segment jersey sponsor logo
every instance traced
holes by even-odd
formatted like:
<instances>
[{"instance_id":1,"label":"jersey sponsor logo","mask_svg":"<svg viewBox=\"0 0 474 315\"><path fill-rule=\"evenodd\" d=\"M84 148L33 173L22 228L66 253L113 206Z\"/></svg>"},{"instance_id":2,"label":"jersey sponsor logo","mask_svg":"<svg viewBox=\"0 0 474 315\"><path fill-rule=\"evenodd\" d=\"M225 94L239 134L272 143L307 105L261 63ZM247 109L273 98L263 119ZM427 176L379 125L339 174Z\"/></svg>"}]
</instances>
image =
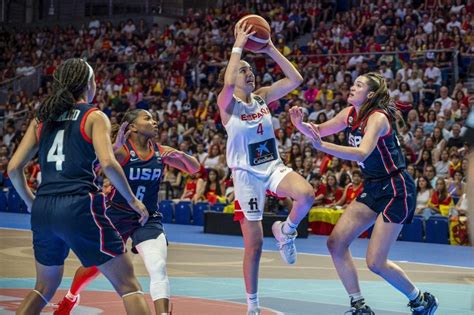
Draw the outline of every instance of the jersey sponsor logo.
<instances>
[{"instance_id":1,"label":"jersey sponsor logo","mask_svg":"<svg viewBox=\"0 0 474 315\"><path fill-rule=\"evenodd\" d=\"M149 180L153 181L159 179L161 175L161 169L141 168L130 168L129 176L129 180Z\"/></svg>"},{"instance_id":2,"label":"jersey sponsor logo","mask_svg":"<svg viewBox=\"0 0 474 315\"><path fill-rule=\"evenodd\" d=\"M350 133L349 132L349 136L348 141L351 146L355 147L359 147L360 144L362 140L362 136L356 136Z\"/></svg>"},{"instance_id":3,"label":"jersey sponsor logo","mask_svg":"<svg viewBox=\"0 0 474 315\"><path fill-rule=\"evenodd\" d=\"M261 119L264 115L270 115L270 112L267 106L263 106L258 112L249 114L243 114L240 116L242 121L249 121Z\"/></svg>"},{"instance_id":4,"label":"jersey sponsor logo","mask_svg":"<svg viewBox=\"0 0 474 315\"><path fill-rule=\"evenodd\" d=\"M251 198L248 203L248 204L251 209L246 212L251 213L259 212L258 205L258 203L257 198Z\"/></svg>"},{"instance_id":5,"label":"jersey sponsor logo","mask_svg":"<svg viewBox=\"0 0 474 315\"><path fill-rule=\"evenodd\" d=\"M250 165L254 166L266 163L277 159L278 157L274 137L261 142L249 144L248 148L250 155L249 153L250 162L249 160Z\"/></svg>"}]
</instances>

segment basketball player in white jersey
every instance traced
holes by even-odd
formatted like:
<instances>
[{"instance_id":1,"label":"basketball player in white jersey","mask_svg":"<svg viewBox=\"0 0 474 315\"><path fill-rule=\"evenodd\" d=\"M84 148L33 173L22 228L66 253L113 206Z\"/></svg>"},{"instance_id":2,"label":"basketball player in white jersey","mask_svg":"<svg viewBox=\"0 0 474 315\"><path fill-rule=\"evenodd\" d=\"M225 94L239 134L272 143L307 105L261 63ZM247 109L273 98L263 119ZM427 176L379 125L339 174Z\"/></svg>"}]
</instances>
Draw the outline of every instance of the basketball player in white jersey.
<instances>
[{"instance_id":1,"label":"basketball player in white jersey","mask_svg":"<svg viewBox=\"0 0 474 315\"><path fill-rule=\"evenodd\" d=\"M267 87L263 87L255 91L255 77L249 64L240 58L247 39L255 33L250 31L251 26L244 23L236 25L235 32L236 39L228 65L221 74L222 89L217 100L222 121L228 133L227 150L227 162L232 171L235 190L235 219L240 221L245 247L243 265L245 283L247 294L248 314L260 314L259 304L257 295L259 263L261 255L263 239L262 218L266 193L267 189L283 197L291 197L294 201L290 215L285 222L278 221L273 224L272 231L277 240L281 256L286 263L293 264L296 260L296 252L294 241L298 224L307 214L314 200L314 193L311 185L300 175L284 165L279 156L272 123L272 117L267 104L283 97L301 84L303 79L297 70L275 47L271 41L258 52L267 54L279 65L286 77Z\"/></svg>"}]
</instances>

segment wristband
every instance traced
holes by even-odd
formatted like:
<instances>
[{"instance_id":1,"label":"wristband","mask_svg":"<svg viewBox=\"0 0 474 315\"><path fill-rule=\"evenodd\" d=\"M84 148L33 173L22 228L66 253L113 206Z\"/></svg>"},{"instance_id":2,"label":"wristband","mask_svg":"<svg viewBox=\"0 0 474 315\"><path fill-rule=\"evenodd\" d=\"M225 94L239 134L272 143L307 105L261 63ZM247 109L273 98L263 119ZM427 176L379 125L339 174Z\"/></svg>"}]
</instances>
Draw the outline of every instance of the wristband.
<instances>
[{"instance_id":1,"label":"wristband","mask_svg":"<svg viewBox=\"0 0 474 315\"><path fill-rule=\"evenodd\" d=\"M242 48L237 47L233 47L232 49L232 53L242 54L242 50L243 52Z\"/></svg>"}]
</instances>

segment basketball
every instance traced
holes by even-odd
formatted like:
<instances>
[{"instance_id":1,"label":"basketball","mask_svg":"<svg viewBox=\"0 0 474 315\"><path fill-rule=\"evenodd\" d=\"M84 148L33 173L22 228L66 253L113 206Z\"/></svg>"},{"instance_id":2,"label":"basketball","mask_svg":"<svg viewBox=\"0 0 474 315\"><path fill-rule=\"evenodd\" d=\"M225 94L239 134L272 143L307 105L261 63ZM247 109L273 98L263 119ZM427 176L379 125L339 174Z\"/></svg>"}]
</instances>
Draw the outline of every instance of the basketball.
<instances>
[{"instance_id":1,"label":"basketball","mask_svg":"<svg viewBox=\"0 0 474 315\"><path fill-rule=\"evenodd\" d=\"M268 43L270 39L271 29L269 23L265 19L258 15L247 15L240 19L237 23L241 23L246 22L252 26L251 31L255 31L256 33L249 37L244 48L251 51L257 51L264 47Z\"/></svg>"}]
</instances>

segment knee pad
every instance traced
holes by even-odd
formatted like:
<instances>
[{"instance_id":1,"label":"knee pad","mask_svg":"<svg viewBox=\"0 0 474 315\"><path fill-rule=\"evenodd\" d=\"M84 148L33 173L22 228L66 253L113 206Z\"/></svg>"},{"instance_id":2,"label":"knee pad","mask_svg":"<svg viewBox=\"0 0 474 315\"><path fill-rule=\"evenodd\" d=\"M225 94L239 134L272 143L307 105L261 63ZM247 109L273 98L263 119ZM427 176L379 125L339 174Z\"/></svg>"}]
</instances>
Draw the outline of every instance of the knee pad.
<instances>
[{"instance_id":1,"label":"knee pad","mask_svg":"<svg viewBox=\"0 0 474 315\"><path fill-rule=\"evenodd\" d=\"M137 250L142 258L150 278L150 294L153 300L163 299L164 298L169 299L170 295L170 287L166 269L167 245L165 235L161 234L158 238L151 240L144 241L136 246Z\"/></svg>"}]
</instances>

